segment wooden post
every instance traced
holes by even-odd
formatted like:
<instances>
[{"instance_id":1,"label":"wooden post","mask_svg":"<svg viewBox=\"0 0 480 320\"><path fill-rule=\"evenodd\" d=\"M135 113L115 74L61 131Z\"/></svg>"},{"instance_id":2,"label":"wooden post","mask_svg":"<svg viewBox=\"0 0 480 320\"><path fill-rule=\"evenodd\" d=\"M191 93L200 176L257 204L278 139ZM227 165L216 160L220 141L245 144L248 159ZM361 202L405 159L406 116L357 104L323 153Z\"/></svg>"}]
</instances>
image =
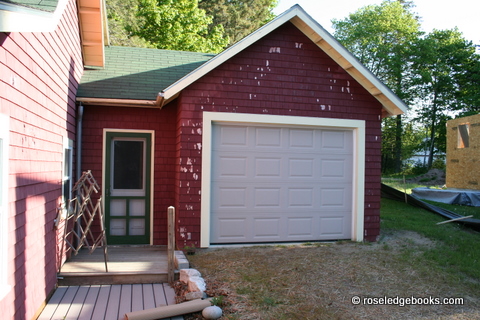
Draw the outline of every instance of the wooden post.
<instances>
[{"instance_id":1,"label":"wooden post","mask_svg":"<svg viewBox=\"0 0 480 320\"><path fill-rule=\"evenodd\" d=\"M175 256L175 208L171 205L168 209L168 281L170 284L174 282L175 260L174 262Z\"/></svg>"}]
</instances>

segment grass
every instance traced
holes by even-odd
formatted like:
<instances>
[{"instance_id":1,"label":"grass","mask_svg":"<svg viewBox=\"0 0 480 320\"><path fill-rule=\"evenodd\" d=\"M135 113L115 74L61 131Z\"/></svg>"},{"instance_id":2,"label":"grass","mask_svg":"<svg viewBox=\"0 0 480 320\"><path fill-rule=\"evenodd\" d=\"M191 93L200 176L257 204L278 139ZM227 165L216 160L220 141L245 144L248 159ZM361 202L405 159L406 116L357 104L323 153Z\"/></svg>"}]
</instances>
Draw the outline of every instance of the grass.
<instances>
[{"instance_id":1,"label":"grass","mask_svg":"<svg viewBox=\"0 0 480 320\"><path fill-rule=\"evenodd\" d=\"M433 213L413 207L401 202L388 199L382 199L381 220L381 227L385 232L403 230L407 230L416 232L440 244L425 253L424 256L429 262L444 268L444 270L455 276L465 276L475 278L480 280L480 235L479 233L455 223L436 225L437 222L445 221L445 219ZM462 210L458 210L460 214L464 215L467 208L462 206Z\"/></svg>"}]
</instances>

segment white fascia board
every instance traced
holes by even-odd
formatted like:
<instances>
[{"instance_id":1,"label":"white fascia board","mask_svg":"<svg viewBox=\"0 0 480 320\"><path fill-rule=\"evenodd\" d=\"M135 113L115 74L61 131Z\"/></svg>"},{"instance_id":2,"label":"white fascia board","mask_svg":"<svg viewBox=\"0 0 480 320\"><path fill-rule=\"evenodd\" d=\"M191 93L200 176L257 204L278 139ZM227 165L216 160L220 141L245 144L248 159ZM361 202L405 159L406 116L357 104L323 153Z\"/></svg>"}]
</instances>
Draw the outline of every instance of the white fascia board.
<instances>
[{"instance_id":1,"label":"white fascia board","mask_svg":"<svg viewBox=\"0 0 480 320\"><path fill-rule=\"evenodd\" d=\"M59 0L56 8L54 12L48 12L24 7L3 2L0 2L0 32L53 32L56 28L68 2L68 0Z\"/></svg>"}]
</instances>

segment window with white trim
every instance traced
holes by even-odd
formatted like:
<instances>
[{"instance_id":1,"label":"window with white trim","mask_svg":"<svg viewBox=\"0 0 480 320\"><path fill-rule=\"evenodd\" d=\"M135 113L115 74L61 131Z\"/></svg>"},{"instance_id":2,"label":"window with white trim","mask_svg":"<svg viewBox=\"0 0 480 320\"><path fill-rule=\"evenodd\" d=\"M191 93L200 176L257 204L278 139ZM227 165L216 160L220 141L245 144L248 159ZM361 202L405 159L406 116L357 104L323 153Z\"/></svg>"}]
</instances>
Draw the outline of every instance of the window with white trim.
<instances>
[{"instance_id":1,"label":"window with white trim","mask_svg":"<svg viewBox=\"0 0 480 320\"><path fill-rule=\"evenodd\" d=\"M64 137L64 144L63 142L64 148L63 164L62 177L62 204L63 208L62 213L62 218L65 218L67 214L67 210L69 205L69 201L72 197L72 193L73 167L73 140L66 137Z\"/></svg>"},{"instance_id":2,"label":"window with white trim","mask_svg":"<svg viewBox=\"0 0 480 320\"><path fill-rule=\"evenodd\" d=\"M8 282L7 271L8 263L7 259L8 245L7 229L8 217L8 165L9 156L8 158L9 134L9 117L0 113L0 301L10 289Z\"/></svg>"}]
</instances>

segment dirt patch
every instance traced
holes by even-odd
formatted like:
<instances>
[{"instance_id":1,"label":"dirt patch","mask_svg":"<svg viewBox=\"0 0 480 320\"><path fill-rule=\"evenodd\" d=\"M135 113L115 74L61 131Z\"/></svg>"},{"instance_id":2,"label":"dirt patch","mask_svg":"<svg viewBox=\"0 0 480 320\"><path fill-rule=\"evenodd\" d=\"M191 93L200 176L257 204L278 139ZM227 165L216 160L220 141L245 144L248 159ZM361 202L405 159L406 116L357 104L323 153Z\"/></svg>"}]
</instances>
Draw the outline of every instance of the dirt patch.
<instances>
[{"instance_id":1,"label":"dirt patch","mask_svg":"<svg viewBox=\"0 0 480 320\"><path fill-rule=\"evenodd\" d=\"M392 232L381 234L380 242L366 244L350 242L326 243L297 246L267 246L244 248L214 249L204 250L192 257L192 265L199 270L206 281L209 296L224 296L224 315L221 319L414 319L480 319L480 293L465 284L473 281L478 283L478 279L453 279L441 268L423 263L422 255L427 253L436 246L435 242L414 232ZM463 299L463 304L446 305L429 303L448 297L458 297ZM201 314L192 314L184 319L202 319ZM414 299L423 299L421 305L408 303ZM393 299L390 304L380 304L385 297ZM360 300L359 304L351 303L357 296ZM374 306L367 302L378 302Z\"/></svg>"},{"instance_id":2,"label":"dirt patch","mask_svg":"<svg viewBox=\"0 0 480 320\"><path fill-rule=\"evenodd\" d=\"M446 178L445 171L440 169L431 169L426 173L422 175L415 177L416 178L407 179L406 182L411 183L424 184L422 185L429 186L444 186L446 182Z\"/></svg>"}]
</instances>

